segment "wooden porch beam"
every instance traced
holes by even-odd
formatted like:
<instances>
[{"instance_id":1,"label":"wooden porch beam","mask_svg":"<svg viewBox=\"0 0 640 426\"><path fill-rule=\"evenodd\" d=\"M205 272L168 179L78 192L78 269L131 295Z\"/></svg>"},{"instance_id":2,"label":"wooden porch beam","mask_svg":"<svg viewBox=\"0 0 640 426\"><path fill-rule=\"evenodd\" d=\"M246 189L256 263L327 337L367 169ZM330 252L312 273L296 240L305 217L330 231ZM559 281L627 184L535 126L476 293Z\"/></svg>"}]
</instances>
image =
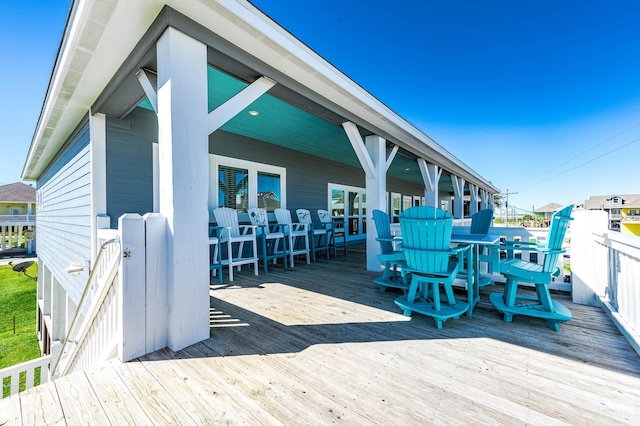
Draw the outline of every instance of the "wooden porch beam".
<instances>
[{"instance_id":1,"label":"wooden porch beam","mask_svg":"<svg viewBox=\"0 0 640 426\"><path fill-rule=\"evenodd\" d=\"M440 169L437 165L433 164L429 164L422 158L418 158L417 160L425 186L426 191L432 192L437 191L438 187L438 183L442 173L442 169Z\"/></svg>"},{"instance_id":2,"label":"wooden porch beam","mask_svg":"<svg viewBox=\"0 0 640 426\"><path fill-rule=\"evenodd\" d=\"M357 156L361 165L363 168L367 177L373 178L377 178L376 169L359 132L356 125L351 122L344 122L342 125Z\"/></svg>"},{"instance_id":3,"label":"wooden porch beam","mask_svg":"<svg viewBox=\"0 0 640 426\"><path fill-rule=\"evenodd\" d=\"M136 75L144 91L156 114L158 113L157 88L157 75L155 72L142 68L137 71Z\"/></svg>"},{"instance_id":4,"label":"wooden porch beam","mask_svg":"<svg viewBox=\"0 0 640 426\"><path fill-rule=\"evenodd\" d=\"M386 160L385 171L388 171L389 168L397 153L399 149L399 146L395 144L392 150L389 154Z\"/></svg>"},{"instance_id":5,"label":"wooden porch beam","mask_svg":"<svg viewBox=\"0 0 640 426\"><path fill-rule=\"evenodd\" d=\"M208 131L210 135L238 114L244 109L274 86L276 82L268 77L262 76L214 110L209 113L208 120Z\"/></svg>"}]
</instances>

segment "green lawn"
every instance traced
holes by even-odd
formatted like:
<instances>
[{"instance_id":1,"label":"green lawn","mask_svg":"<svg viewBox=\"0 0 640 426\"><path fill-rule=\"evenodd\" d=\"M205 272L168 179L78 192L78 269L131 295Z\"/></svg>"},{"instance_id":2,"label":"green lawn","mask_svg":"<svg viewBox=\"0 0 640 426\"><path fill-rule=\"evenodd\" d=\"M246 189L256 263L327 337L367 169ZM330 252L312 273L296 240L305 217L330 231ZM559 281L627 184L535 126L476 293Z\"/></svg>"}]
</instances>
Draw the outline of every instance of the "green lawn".
<instances>
[{"instance_id":1,"label":"green lawn","mask_svg":"<svg viewBox=\"0 0 640 426\"><path fill-rule=\"evenodd\" d=\"M0 266L0 369L36 358L40 356L39 346L36 334L36 281L14 272L9 265ZM37 276L37 265L35 262L27 271L31 276ZM15 335L14 332L14 316L15 318Z\"/></svg>"},{"instance_id":2,"label":"green lawn","mask_svg":"<svg viewBox=\"0 0 640 426\"><path fill-rule=\"evenodd\" d=\"M18 275L9 265L2 265L0 269L0 369L40 357L40 352L36 332L36 281L22 275ZM29 275L37 276L37 266L35 262L28 270ZM15 334L14 331L14 316L15 318Z\"/></svg>"}]
</instances>

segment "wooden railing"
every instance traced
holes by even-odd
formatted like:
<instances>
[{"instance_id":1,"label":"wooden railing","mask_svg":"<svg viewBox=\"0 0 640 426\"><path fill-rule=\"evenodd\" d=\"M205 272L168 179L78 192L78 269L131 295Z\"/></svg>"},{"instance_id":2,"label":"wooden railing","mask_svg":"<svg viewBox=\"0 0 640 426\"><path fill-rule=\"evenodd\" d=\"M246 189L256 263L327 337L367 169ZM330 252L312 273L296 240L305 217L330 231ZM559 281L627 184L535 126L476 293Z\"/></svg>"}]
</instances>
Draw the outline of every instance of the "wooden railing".
<instances>
[{"instance_id":1,"label":"wooden railing","mask_svg":"<svg viewBox=\"0 0 640 426\"><path fill-rule=\"evenodd\" d=\"M0 399L4 398L30 388L49 381L50 377L49 372L49 367L51 360L51 356L50 355L32 360L0 370L0 383L3 383L3 391ZM21 389L20 382L21 375L24 377L24 384Z\"/></svg>"},{"instance_id":2,"label":"wooden railing","mask_svg":"<svg viewBox=\"0 0 640 426\"><path fill-rule=\"evenodd\" d=\"M118 322L118 286L116 285L120 258L120 239L109 230L98 232L98 238L102 243L78 306L76 313L63 343L60 355L52 370L52 377L57 377L92 366L112 357L117 354L119 329ZM91 305L83 316L83 312L85 304L91 295Z\"/></svg>"}]
</instances>

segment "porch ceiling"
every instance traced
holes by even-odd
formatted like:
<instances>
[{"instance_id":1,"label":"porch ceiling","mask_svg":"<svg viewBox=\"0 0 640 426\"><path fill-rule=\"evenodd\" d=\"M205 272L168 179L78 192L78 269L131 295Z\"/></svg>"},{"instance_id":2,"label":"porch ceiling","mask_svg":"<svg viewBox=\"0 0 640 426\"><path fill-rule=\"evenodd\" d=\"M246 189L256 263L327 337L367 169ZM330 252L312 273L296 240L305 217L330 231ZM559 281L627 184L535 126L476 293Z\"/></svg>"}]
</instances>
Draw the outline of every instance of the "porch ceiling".
<instances>
[{"instance_id":1,"label":"porch ceiling","mask_svg":"<svg viewBox=\"0 0 640 426\"><path fill-rule=\"evenodd\" d=\"M355 167L361 167L344 130L341 126L321 118L270 94L265 94L220 128L222 130L344 164ZM208 85L209 111L214 110L247 86L246 83L212 67L208 67ZM418 183L423 183L416 160L397 154L388 172L388 176ZM451 191L451 183L448 175L441 178L441 190ZM138 106L152 110L151 106L146 97ZM251 115L248 111L257 111L259 115Z\"/></svg>"}]
</instances>

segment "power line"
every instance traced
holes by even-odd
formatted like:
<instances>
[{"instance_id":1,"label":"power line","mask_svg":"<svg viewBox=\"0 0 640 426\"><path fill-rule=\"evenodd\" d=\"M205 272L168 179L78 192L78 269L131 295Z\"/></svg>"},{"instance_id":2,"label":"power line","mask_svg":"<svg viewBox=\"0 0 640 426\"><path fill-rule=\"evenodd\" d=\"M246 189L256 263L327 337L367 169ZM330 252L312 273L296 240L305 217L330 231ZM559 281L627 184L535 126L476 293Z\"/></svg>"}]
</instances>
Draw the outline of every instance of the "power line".
<instances>
[{"instance_id":1,"label":"power line","mask_svg":"<svg viewBox=\"0 0 640 426\"><path fill-rule=\"evenodd\" d=\"M637 139L620 147L606 153L587 162L581 164L569 170L549 178L537 181L547 174L564 166L568 163L573 161L592 151L610 141L631 130L640 125L640 121L597 144L592 147L552 168L547 170L531 180L534 181L522 188L527 188L533 185L544 182L574 169L582 166L622 148L627 146L637 141Z\"/></svg>"},{"instance_id":2,"label":"power line","mask_svg":"<svg viewBox=\"0 0 640 426\"><path fill-rule=\"evenodd\" d=\"M562 175L574 170L578 168L593 162L599 159L628 146L636 142L640 141L640 138L637 138L625 144L592 159L578 165L572 168L562 171L562 172L545 179L539 181L533 182L527 185L522 188L527 188L531 186L539 184L555 178Z\"/></svg>"}]
</instances>

